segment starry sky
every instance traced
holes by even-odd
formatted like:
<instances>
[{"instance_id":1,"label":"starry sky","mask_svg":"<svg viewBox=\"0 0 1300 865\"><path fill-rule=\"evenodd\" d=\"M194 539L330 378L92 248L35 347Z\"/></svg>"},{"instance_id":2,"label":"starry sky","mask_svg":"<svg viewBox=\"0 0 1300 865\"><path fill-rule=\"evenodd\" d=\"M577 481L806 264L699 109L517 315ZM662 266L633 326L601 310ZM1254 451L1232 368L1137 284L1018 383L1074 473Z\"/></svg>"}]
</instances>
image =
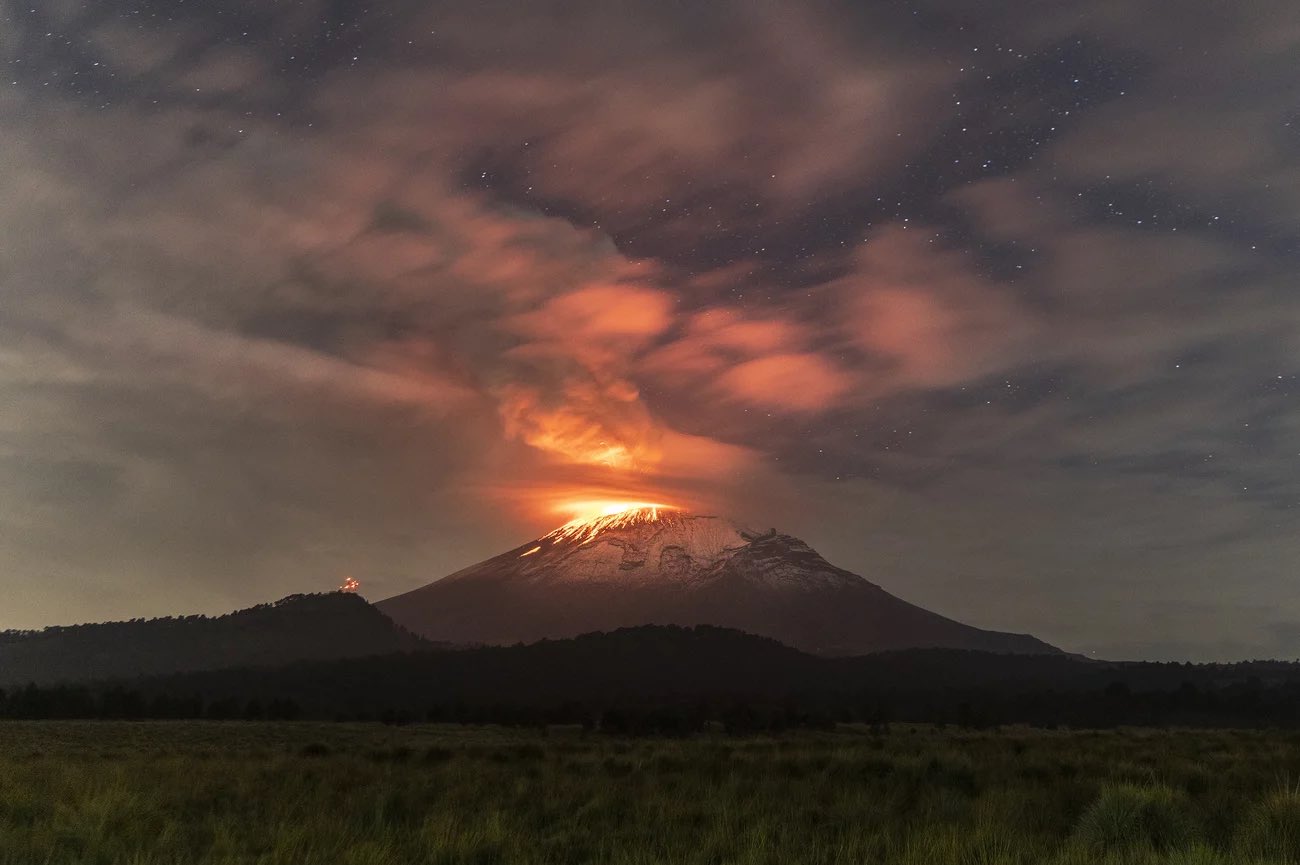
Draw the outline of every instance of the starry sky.
<instances>
[{"instance_id":1,"label":"starry sky","mask_svg":"<svg viewBox=\"0 0 1300 865\"><path fill-rule=\"evenodd\" d=\"M572 500L611 497L671 503L790 533L903 598L979 626L1023 632L1100 657L1196 660L1300 656L1300 19L1297 3L1126 0L877 2L351 2L347 0L0 0L0 628L233 609L297 592L330 590L348 573L375 599L409 589L553 529Z\"/></svg>"}]
</instances>

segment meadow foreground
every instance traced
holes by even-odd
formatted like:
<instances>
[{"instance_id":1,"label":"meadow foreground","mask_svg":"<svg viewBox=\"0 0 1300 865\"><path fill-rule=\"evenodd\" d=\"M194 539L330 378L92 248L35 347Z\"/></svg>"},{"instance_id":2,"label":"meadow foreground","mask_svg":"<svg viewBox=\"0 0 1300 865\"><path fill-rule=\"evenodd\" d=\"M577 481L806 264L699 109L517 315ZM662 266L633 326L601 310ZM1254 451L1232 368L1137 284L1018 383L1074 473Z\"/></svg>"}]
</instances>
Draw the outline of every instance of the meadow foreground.
<instances>
[{"instance_id":1,"label":"meadow foreground","mask_svg":"<svg viewBox=\"0 0 1300 865\"><path fill-rule=\"evenodd\" d=\"M875 863L883 865L1150 863L1193 865L1295 862L1300 854L1300 738L1291 733L1159 731L1069 732L1014 730L977 732L896 726L884 733L863 728L762 738L618 739L572 730L537 732L489 728L238 722L8 722L0 735L0 863L134 863L263 863L267 865L417 863Z\"/></svg>"}]
</instances>

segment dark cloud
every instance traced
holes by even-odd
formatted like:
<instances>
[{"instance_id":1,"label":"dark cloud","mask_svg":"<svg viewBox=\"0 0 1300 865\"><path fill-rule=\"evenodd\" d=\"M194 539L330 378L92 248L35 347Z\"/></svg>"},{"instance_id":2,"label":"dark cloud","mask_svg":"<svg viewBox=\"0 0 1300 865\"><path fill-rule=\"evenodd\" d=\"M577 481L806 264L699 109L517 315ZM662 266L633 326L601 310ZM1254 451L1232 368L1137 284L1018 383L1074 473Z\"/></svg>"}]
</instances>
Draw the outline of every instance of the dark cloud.
<instances>
[{"instance_id":1,"label":"dark cloud","mask_svg":"<svg viewBox=\"0 0 1300 865\"><path fill-rule=\"evenodd\" d=\"M1300 17L1291 4L1135 3L922 3L891 9L840 4L387 4L158 3L0 5L0 402L0 566L12 587L2 626L234 606L359 575L376 597L428 580L548 526L555 502L591 491L656 494L785 528L905 597L986 626L1028 631L1080 651L1204 657L1286 653L1297 554L1300 312L1293 285L1300 244L1300 120L1294 108Z\"/></svg>"}]
</instances>

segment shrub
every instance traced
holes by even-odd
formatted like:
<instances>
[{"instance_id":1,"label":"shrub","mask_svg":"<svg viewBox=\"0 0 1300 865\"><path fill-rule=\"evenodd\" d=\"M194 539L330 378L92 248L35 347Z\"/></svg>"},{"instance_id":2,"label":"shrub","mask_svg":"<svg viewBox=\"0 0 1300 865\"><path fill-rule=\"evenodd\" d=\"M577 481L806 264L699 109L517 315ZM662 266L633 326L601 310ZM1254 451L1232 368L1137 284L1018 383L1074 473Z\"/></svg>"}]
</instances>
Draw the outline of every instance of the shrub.
<instances>
[{"instance_id":1,"label":"shrub","mask_svg":"<svg viewBox=\"0 0 1300 865\"><path fill-rule=\"evenodd\" d=\"M1095 851L1118 852L1138 850L1147 847L1162 851L1186 848L1195 840L1195 826L1188 812L1188 801L1185 795L1163 785L1142 786L1122 784L1105 787L1079 820L1074 833L1077 841Z\"/></svg>"}]
</instances>

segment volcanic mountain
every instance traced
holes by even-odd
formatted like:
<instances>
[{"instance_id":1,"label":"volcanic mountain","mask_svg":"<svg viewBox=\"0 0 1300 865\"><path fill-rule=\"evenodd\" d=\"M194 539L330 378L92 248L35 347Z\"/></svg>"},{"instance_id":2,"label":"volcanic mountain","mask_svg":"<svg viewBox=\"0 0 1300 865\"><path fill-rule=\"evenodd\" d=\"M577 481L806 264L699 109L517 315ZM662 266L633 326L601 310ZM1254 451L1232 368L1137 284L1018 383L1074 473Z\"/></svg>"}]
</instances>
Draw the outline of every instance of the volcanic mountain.
<instances>
[{"instance_id":1,"label":"volcanic mountain","mask_svg":"<svg viewBox=\"0 0 1300 865\"><path fill-rule=\"evenodd\" d=\"M572 637L584 633L651 624L723 626L771 638L804 651L839 656L918 647L958 648L1003 653L1042 654L1060 651L1032 636L982 630L944 617L901 600L863 578L828 563L802 540L775 531L753 532L720 517L698 515L646 505L568 524L545 536L412 591L380 602L375 606L401 626L431 639L460 644L506 644Z\"/></svg>"}]
</instances>

